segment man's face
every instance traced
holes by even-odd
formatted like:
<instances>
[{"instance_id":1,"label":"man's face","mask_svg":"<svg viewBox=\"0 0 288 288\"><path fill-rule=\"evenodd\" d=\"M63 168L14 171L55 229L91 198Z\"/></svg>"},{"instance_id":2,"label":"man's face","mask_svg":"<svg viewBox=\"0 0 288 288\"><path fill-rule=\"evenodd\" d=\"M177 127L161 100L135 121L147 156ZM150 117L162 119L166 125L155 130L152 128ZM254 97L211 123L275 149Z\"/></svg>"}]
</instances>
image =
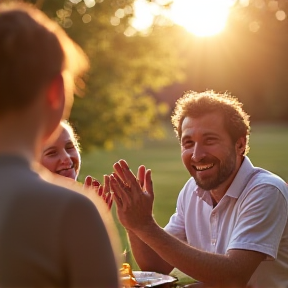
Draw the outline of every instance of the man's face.
<instances>
[{"instance_id":1,"label":"man's face","mask_svg":"<svg viewBox=\"0 0 288 288\"><path fill-rule=\"evenodd\" d=\"M190 174L195 180L197 185L203 189L207 190L211 190L223 187L229 186L233 180L241 164L242 157L241 153L237 152L236 144L233 144L230 136L226 130L224 124L224 118L220 113L216 112L195 118L186 117L182 124L182 131L181 144L182 160Z\"/></svg>"}]
</instances>

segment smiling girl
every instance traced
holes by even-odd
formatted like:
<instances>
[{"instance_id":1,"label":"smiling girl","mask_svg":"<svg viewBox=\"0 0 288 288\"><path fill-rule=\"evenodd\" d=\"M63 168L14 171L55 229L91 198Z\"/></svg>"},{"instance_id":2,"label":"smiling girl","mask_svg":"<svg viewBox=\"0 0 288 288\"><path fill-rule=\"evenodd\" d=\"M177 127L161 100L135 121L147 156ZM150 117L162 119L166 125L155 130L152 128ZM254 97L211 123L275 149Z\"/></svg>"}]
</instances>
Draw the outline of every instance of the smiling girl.
<instances>
[{"instance_id":1,"label":"smiling girl","mask_svg":"<svg viewBox=\"0 0 288 288\"><path fill-rule=\"evenodd\" d=\"M45 145L41 156L40 163L49 170L54 173L76 180L79 174L81 163L80 149L78 141L78 137L70 124L67 122L62 121L60 125L61 130L59 135L57 139L52 143Z\"/></svg>"},{"instance_id":2,"label":"smiling girl","mask_svg":"<svg viewBox=\"0 0 288 288\"><path fill-rule=\"evenodd\" d=\"M41 155L40 162L42 165L53 173L69 178L75 181L77 181L81 165L80 146L78 140L78 136L69 122L65 121L61 121L59 129L60 129L58 136L53 142L49 141L49 143L45 144ZM108 176L104 174L104 185L101 185L99 181L89 175L85 177L84 183L85 187L92 187L96 191L98 195L103 197L104 200L107 204L110 210L113 202L113 199L109 189Z\"/></svg>"}]
</instances>

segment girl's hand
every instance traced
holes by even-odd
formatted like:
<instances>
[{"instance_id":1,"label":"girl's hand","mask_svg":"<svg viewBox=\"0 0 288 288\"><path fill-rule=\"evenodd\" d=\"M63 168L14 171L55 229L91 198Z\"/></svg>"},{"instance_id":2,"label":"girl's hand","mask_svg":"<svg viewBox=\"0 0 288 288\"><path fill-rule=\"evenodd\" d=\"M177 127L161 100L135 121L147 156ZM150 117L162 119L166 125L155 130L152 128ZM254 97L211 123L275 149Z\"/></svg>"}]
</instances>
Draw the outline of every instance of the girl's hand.
<instances>
[{"instance_id":1,"label":"girl's hand","mask_svg":"<svg viewBox=\"0 0 288 288\"><path fill-rule=\"evenodd\" d=\"M112 206L113 202L113 198L110 189L110 184L108 175L104 175L104 186L97 180L91 176L89 175L85 177L84 186L86 188L91 188L101 197L102 195L102 198L105 202L110 210Z\"/></svg>"}]
</instances>

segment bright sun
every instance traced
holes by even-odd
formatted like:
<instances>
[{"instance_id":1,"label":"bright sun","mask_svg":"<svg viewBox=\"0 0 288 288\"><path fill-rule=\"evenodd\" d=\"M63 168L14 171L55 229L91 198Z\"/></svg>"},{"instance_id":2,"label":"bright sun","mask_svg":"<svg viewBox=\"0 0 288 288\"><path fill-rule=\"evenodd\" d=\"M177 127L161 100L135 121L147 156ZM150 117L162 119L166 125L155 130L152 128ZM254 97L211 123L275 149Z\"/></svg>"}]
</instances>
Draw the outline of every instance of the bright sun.
<instances>
[{"instance_id":1,"label":"bright sun","mask_svg":"<svg viewBox=\"0 0 288 288\"><path fill-rule=\"evenodd\" d=\"M231 7L235 4L236 0L173 0L169 10L165 9L162 11L156 3L168 3L172 0L156 0L152 1L142 0L134 0L134 17L132 20L132 27L139 31L144 31L152 26L154 17L161 14L170 19L175 23L184 27L188 31L200 37L211 36L218 34L225 28Z\"/></svg>"},{"instance_id":2,"label":"bright sun","mask_svg":"<svg viewBox=\"0 0 288 288\"><path fill-rule=\"evenodd\" d=\"M171 19L176 23L184 27L188 31L198 36L202 37L215 35L221 32L225 27L232 1L226 0L174 0L174 1L171 7Z\"/></svg>"}]
</instances>

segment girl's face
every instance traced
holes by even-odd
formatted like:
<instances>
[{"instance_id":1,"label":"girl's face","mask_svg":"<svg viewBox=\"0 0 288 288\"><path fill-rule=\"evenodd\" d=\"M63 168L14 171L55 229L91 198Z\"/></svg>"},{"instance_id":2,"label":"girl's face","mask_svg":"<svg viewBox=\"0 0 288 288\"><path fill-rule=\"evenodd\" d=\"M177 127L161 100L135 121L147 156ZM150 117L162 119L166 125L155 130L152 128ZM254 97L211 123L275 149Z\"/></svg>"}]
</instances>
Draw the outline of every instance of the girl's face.
<instances>
[{"instance_id":1,"label":"girl's face","mask_svg":"<svg viewBox=\"0 0 288 288\"><path fill-rule=\"evenodd\" d=\"M73 139L69 133L65 128L61 126L61 131L59 136L53 143L49 143L49 145L45 146L42 153L40 163L52 172L76 180L79 173L81 158L78 150L74 143Z\"/></svg>"}]
</instances>

